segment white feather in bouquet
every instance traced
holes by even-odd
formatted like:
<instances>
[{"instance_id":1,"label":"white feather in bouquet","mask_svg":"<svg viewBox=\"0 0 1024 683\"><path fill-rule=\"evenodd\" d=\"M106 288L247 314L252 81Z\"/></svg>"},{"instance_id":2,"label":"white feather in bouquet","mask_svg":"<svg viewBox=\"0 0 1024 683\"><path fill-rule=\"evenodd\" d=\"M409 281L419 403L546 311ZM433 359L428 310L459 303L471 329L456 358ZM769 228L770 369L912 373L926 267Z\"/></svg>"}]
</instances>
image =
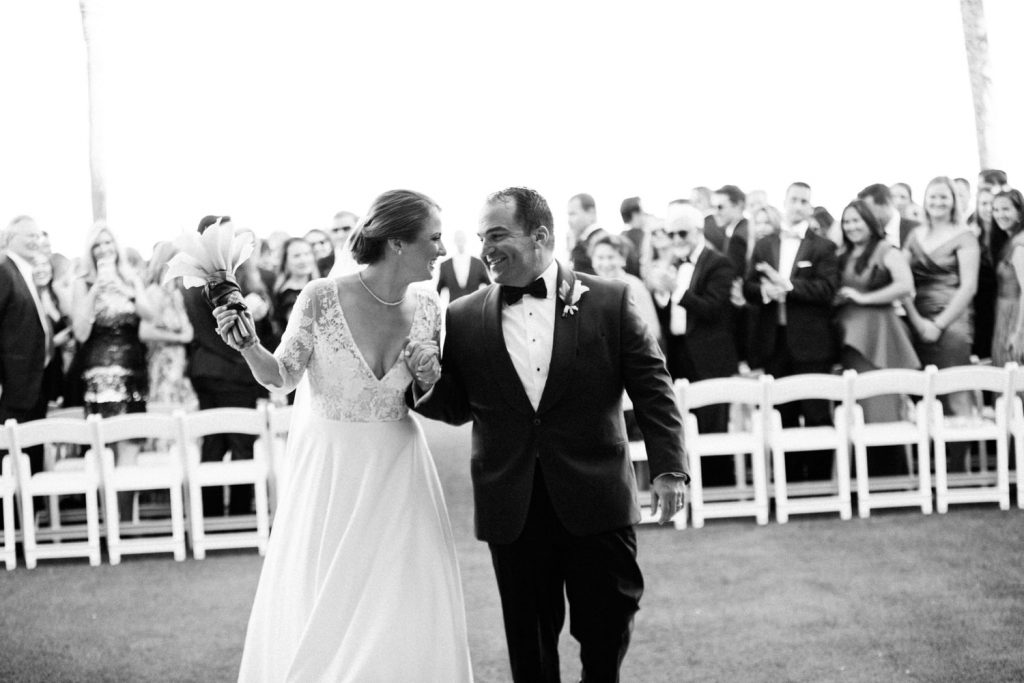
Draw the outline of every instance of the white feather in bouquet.
<instances>
[{"instance_id":1,"label":"white feather in bouquet","mask_svg":"<svg viewBox=\"0 0 1024 683\"><path fill-rule=\"evenodd\" d=\"M233 280L234 271L251 256L255 247L253 234L249 231L237 236L230 221L214 223L202 233L191 231L181 234L174 242L179 251L170 259L163 283L181 276L185 287L197 287L209 284L215 285L224 279L225 273Z\"/></svg>"}]
</instances>

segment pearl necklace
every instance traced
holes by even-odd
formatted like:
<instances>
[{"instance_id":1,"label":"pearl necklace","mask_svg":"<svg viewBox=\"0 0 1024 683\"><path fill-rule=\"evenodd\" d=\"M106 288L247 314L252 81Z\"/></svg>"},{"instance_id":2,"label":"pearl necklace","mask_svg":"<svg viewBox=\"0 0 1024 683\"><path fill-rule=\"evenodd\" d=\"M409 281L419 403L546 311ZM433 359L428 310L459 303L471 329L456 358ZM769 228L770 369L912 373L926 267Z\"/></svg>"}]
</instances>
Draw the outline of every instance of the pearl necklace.
<instances>
[{"instance_id":1,"label":"pearl necklace","mask_svg":"<svg viewBox=\"0 0 1024 683\"><path fill-rule=\"evenodd\" d=\"M370 289L363 279L361 271L357 275L357 276L364 289L369 293L371 297L381 304L387 306L397 306L403 303L406 297L405 293L398 301L390 302L380 298Z\"/></svg>"}]
</instances>

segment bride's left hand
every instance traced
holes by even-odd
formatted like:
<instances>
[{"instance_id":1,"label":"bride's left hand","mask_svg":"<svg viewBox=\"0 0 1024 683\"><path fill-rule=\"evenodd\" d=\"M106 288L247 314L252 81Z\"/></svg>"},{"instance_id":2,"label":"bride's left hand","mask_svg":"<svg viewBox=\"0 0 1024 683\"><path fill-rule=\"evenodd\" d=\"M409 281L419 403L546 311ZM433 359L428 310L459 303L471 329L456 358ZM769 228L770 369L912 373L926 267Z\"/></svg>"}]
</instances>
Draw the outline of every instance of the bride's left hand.
<instances>
[{"instance_id":1,"label":"bride's left hand","mask_svg":"<svg viewBox=\"0 0 1024 683\"><path fill-rule=\"evenodd\" d=\"M440 378L441 370L439 359L439 348L436 341L416 341L407 344L404 354L406 364L410 372L421 385L430 387Z\"/></svg>"}]
</instances>

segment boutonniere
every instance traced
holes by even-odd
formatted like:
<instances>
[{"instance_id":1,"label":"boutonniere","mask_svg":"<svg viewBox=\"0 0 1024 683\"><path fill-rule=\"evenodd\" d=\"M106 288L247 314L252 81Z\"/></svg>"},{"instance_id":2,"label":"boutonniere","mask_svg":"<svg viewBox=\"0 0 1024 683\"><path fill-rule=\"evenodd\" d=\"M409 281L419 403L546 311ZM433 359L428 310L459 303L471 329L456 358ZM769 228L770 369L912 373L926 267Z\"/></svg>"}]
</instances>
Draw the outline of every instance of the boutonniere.
<instances>
[{"instance_id":1,"label":"boutonniere","mask_svg":"<svg viewBox=\"0 0 1024 683\"><path fill-rule=\"evenodd\" d=\"M579 307L579 302L583 294L589 291L589 287L582 284L579 280L575 280L571 292L567 281L563 281L559 290L559 297L564 304L562 315L563 319L569 315L575 315Z\"/></svg>"}]
</instances>

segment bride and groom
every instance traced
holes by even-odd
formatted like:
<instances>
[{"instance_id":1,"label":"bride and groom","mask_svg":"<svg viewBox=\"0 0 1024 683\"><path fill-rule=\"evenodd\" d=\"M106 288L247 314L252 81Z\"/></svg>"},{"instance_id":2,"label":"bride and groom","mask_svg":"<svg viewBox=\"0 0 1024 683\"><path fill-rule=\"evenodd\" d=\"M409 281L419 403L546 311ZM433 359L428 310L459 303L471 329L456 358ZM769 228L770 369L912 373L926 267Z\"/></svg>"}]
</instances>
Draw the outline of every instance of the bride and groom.
<instances>
[{"instance_id":1,"label":"bride and groom","mask_svg":"<svg viewBox=\"0 0 1024 683\"><path fill-rule=\"evenodd\" d=\"M489 544L499 590L513 678L517 681L559 681L558 641L568 600L571 633L580 643L583 681L615 681L626 651L644 583L636 558L637 491L620 413L623 388L631 396L648 451L654 494L665 522L682 506L686 471L680 418L660 351L638 316L623 285L573 273L553 259L552 215L544 199L531 189L511 188L488 197L478 230L496 284L454 302L448 309L444 353L439 355L440 311L434 295L407 285L426 278L443 254L438 208L428 197L409 191L387 192L375 201L352 243L354 258L368 267L359 274L310 283L300 296L276 354L259 345L247 314L223 308L214 310L225 342L240 350L259 381L274 390L289 391L305 373L311 386L306 405L297 407L287 446L293 475L277 517L249 623L239 680L467 681L472 679L460 582L451 532L439 481L420 429L407 410L457 425L473 421L471 465L477 536Z\"/></svg>"}]
</instances>

